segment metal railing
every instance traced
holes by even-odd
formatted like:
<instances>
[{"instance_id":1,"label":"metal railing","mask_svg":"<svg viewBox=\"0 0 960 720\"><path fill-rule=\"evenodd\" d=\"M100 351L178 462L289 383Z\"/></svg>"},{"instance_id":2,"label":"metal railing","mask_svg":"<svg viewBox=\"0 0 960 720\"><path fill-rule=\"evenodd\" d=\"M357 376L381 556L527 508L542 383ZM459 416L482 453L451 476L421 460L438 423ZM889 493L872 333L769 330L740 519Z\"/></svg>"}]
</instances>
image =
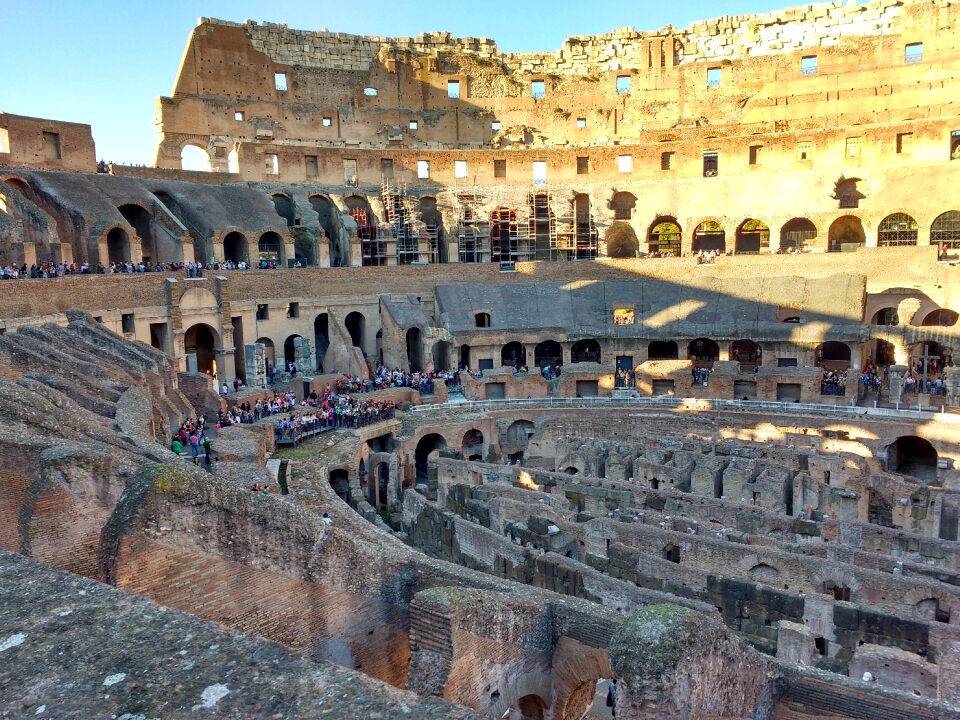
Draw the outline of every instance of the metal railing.
<instances>
[{"instance_id":1,"label":"metal railing","mask_svg":"<svg viewBox=\"0 0 960 720\"><path fill-rule=\"evenodd\" d=\"M679 409L696 412L716 412L724 410L733 410L747 412L813 414L858 418L868 417L877 418L915 419L919 417L938 420L960 425L960 415L941 413L933 409L916 409L870 408L857 406L771 401L704 399L667 396L628 399L604 397L517 399L470 401L459 402L455 406L457 410L501 410L511 407L543 406L548 407L604 407L674 410ZM410 410L417 413L448 409L447 404L415 405Z\"/></svg>"}]
</instances>

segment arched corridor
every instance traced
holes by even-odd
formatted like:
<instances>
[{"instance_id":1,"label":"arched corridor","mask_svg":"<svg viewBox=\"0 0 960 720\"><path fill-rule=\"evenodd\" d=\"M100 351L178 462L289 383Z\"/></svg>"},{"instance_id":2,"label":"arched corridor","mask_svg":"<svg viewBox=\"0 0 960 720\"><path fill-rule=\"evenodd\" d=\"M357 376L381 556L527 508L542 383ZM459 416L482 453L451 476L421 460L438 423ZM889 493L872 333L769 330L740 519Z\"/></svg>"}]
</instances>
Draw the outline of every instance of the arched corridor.
<instances>
[{"instance_id":1,"label":"arched corridor","mask_svg":"<svg viewBox=\"0 0 960 720\"><path fill-rule=\"evenodd\" d=\"M219 337L216 331L208 325L200 323L192 326L184 333L184 347L187 355L195 355L197 371L217 378L216 354L215 350L219 343Z\"/></svg>"}]
</instances>

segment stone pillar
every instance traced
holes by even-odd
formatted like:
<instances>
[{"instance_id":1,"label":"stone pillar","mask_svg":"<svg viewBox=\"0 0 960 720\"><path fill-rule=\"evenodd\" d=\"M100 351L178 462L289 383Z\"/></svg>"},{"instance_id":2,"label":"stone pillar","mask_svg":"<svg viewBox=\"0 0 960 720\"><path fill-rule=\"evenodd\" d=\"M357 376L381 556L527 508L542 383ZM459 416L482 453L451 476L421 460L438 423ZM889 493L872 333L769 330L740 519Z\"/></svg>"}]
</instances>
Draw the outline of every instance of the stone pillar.
<instances>
[{"instance_id":1,"label":"stone pillar","mask_svg":"<svg viewBox=\"0 0 960 720\"><path fill-rule=\"evenodd\" d=\"M198 361L196 353L188 353L186 356L186 371L189 373L199 373L198 365Z\"/></svg>"},{"instance_id":2,"label":"stone pillar","mask_svg":"<svg viewBox=\"0 0 960 720\"><path fill-rule=\"evenodd\" d=\"M217 377L218 384L226 382L229 386L235 377L234 353L235 351L233 347L216 347L215 350Z\"/></svg>"},{"instance_id":3,"label":"stone pillar","mask_svg":"<svg viewBox=\"0 0 960 720\"><path fill-rule=\"evenodd\" d=\"M296 337L294 341L295 362L297 366L298 376L309 376L313 374L316 367L316 363L312 353L309 339L302 337Z\"/></svg>"},{"instance_id":4,"label":"stone pillar","mask_svg":"<svg viewBox=\"0 0 960 720\"><path fill-rule=\"evenodd\" d=\"M960 405L960 367L947 367L943 372L946 389L946 400L949 405Z\"/></svg>"},{"instance_id":5,"label":"stone pillar","mask_svg":"<svg viewBox=\"0 0 960 720\"><path fill-rule=\"evenodd\" d=\"M248 386L254 388L264 388L267 386L266 377L266 349L265 345L258 343L248 343L244 345L247 382Z\"/></svg>"},{"instance_id":6,"label":"stone pillar","mask_svg":"<svg viewBox=\"0 0 960 720\"><path fill-rule=\"evenodd\" d=\"M938 700L942 703L952 705L960 705L960 642L955 641L944 643L940 645L937 664L939 668L938 689Z\"/></svg>"},{"instance_id":7,"label":"stone pillar","mask_svg":"<svg viewBox=\"0 0 960 720\"><path fill-rule=\"evenodd\" d=\"M908 367L903 365L893 365L888 367L889 391L889 401L898 405L901 401L903 393L903 380L908 371Z\"/></svg>"}]
</instances>

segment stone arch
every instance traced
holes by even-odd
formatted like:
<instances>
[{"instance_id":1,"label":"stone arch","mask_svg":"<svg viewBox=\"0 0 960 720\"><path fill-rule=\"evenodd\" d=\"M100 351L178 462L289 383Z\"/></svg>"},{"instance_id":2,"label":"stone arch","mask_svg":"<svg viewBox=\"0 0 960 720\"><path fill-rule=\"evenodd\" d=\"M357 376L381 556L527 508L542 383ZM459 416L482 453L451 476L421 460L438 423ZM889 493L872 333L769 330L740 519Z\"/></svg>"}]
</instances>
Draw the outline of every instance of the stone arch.
<instances>
[{"instance_id":1,"label":"stone arch","mask_svg":"<svg viewBox=\"0 0 960 720\"><path fill-rule=\"evenodd\" d=\"M944 213L935 218L931 225L930 234L930 244L941 247L945 246L950 249L956 249L960 248L960 211L952 210Z\"/></svg>"},{"instance_id":2,"label":"stone arch","mask_svg":"<svg viewBox=\"0 0 960 720\"><path fill-rule=\"evenodd\" d=\"M319 370L326 352L330 344L329 337L329 314L325 312L317 315L314 320L314 346Z\"/></svg>"},{"instance_id":3,"label":"stone arch","mask_svg":"<svg viewBox=\"0 0 960 720\"><path fill-rule=\"evenodd\" d=\"M756 254L769 249L770 231L768 225L757 219L751 218L746 220L737 227L735 238L735 254Z\"/></svg>"},{"instance_id":4,"label":"stone arch","mask_svg":"<svg viewBox=\"0 0 960 720\"><path fill-rule=\"evenodd\" d=\"M296 211L295 204L289 196L283 193L272 193L271 198L277 214L286 221L287 227L293 227L296 223Z\"/></svg>"},{"instance_id":5,"label":"stone arch","mask_svg":"<svg viewBox=\"0 0 960 720\"><path fill-rule=\"evenodd\" d=\"M267 231L261 235L258 241L258 262L262 268L267 264L271 264L277 267L281 267L283 262L283 239L276 231Z\"/></svg>"},{"instance_id":6,"label":"stone arch","mask_svg":"<svg viewBox=\"0 0 960 720\"><path fill-rule=\"evenodd\" d=\"M818 234L817 226L810 219L797 217L788 221L781 227L780 236L780 250L786 252L792 251L801 252L805 250L811 241L815 240Z\"/></svg>"},{"instance_id":7,"label":"stone arch","mask_svg":"<svg viewBox=\"0 0 960 720\"><path fill-rule=\"evenodd\" d=\"M130 262L131 258L131 250L129 237L125 229L119 226L115 226L110 228L106 235L107 251L107 264Z\"/></svg>"},{"instance_id":8,"label":"stone arch","mask_svg":"<svg viewBox=\"0 0 960 720\"><path fill-rule=\"evenodd\" d=\"M330 261L331 267L340 267L346 265L348 254L341 241L341 214L331 199L321 194L309 195L309 203L318 216L320 226L328 242Z\"/></svg>"},{"instance_id":9,"label":"stone arch","mask_svg":"<svg viewBox=\"0 0 960 720\"><path fill-rule=\"evenodd\" d=\"M666 341L651 341L648 345L648 351L647 355L649 360L674 360L678 359L679 350L676 342L672 340Z\"/></svg>"},{"instance_id":10,"label":"stone arch","mask_svg":"<svg viewBox=\"0 0 960 720\"><path fill-rule=\"evenodd\" d=\"M688 343L688 358L697 362L711 362L719 360L719 344L714 340L707 338L696 338Z\"/></svg>"},{"instance_id":11,"label":"stone arch","mask_svg":"<svg viewBox=\"0 0 960 720\"><path fill-rule=\"evenodd\" d=\"M443 435L436 433L429 433L424 435L418 440L414 453L414 461L417 480L417 484L422 484L427 482L428 465L427 461L429 454L436 450L444 450L447 446L447 442Z\"/></svg>"},{"instance_id":12,"label":"stone arch","mask_svg":"<svg viewBox=\"0 0 960 720\"><path fill-rule=\"evenodd\" d=\"M268 368L276 366L276 360L275 345L272 339L268 337L261 337L254 342L264 345L265 349L265 357Z\"/></svg>"},{"instance_id":13,"label":"stone arch","mask_svg":"<svg viewBox=\"0 0 960 720\"><path fill-rule=\"evenodd\" d=\"M937 481L939 459L937 451L928 440L914 435L900 436L887 447L887 470L912 476L930 482Z\"/></svg>"},{"instance_id":14,"label":"stone arch","mask_svg":"<svg viewBox=\"0 0 960 720\"><path fill-rule=\"evenodd\" d=\"M224 260L236 264L242 261L248 261L249 257L249 251L247 238L244 234L238 231L231 231L224 237L223 244L223 250Z\"/></svg>"},{"instance_id":15,"label":"stone arch","mask_svg":"<svg viewBox=\"0 0 960 720\"><path fill-rule=\"evenodd\" d=\"M583 339L574 343L571 350L571 361L575 363L580 362L584 362L601 363L601 347L598 340L592 339Z\"/></svg>"},{"instance_id":16,"label":"stone arch","mask_svg":"<svg viewBox=\"0 0 960 720\"><path fill-rule=\"evenodd\" d=\"M632 219L633 213L637 203L637 199L635 195L629 192L619 191L613 194L608 207L613 211L615 220L623 220L628 221Z\"/></svg>"},{"instance_id":17,"label":"stone arch","mask_svg":"<svg viewBox=\"0 0 960 720\"><path fill-rule=\"evenodd\" d=\"M850 366L852 355L850 346L846 343L835 341L826 341L817 346L815 353L815 365L818 367L828 367L831 369L843 369Z\"/></svg>"},{"instance_id":18,"label":"stone arch","mask_svg":"<svg viewBox=\"0 0 960 720\"><path fill-rule=\"evenodd\" d=\"M928 327L951 327L956 325L960 316L956 311L943 308L939 308L927 314L921 322L921 326Z\"/></svg>"},{"instance_id":19,"label":"stone arch","mask_svg":"<svg viewBox=\"0 0 960 720\"><path fill-rule=\"evenodd\" d=\"M351 504L351 495L349 475L347 470L340 468L329 471L329 484L336 494L345 502Z\"/></svg>"},{"instance_id":20,"label":"stone arch","mask_svg":"<svg viewBox=\"0 0 960 720\"><path fill-rule=\"evenodd\" d=\"M878 309L873 315L870 324L884 326L895 326L899 325L899 320L898 307L894 306L890 306Z\"/></svg>"},{"instance_id":21,"label":"stone arch","mask_svg":"<svg viewBox=\"0 0 960 720\"><path fill-rule=\"evenodd\" d=\"M913 217L903 212L889 214L878 224L877 243L878 247L893 246L916 246L918 239L918 223Z\"/></svg>"},{"instance_id":22,"label":"stone arch","mask_svg":"<svg viewBox=\"0 0 960 720\"><path fill-rule=\"evenodd\" d=\"M206 323L198 323L189 327L184 334L184 348L187 355L196 354L198 372L210 375L215 378L219 375L216 360L216 350L220 343L219 335L215 329Z\"/></svg>"},{"instance_id":23,"label":"stone arch","mask_svg":"<svg viewBox=\"0 0 960 720\"><path fill-rule=\"evenodd\" d=\"M558 720L581 720L593 702L597 692L597 681L601 678L611 678L613 674L606 648L593 648L567 637L561 637L558 642L554 651L552 667L553 705L549 716Z\"/></svg>"},{"instance_id":24,"label":"stone arch","mask_svg":"<svg viewBox=\"0 0 960 720\"><path fill-rule=\"evenodd\" d=\"M209 172L212 170L211 159L206 147L196 142L189 141L181 147L180 154L180 163L181 169L190 171Z\"/></svg>"},{"instance_id":25,"label":"stone arch","mask_svg":"<svg viewBox=\"0 0 960 720\"><path fill-rule=\"evenodd\" d=\"M537 367L542 368L563 364L562 346L554 340L546 340L536 345L534 353L534 362Z\"/></svg>"},{"instance_id":26,"label":"stone arch","mask_svg":"<svg viewBox=\"0 0 960 720\"><path fill-rule=\"evenodd\" d=\"M678 257L682 254L682 228L674 217L662 216L655 219L649 228L647 236L649 255L660 256L667 254Z\"/></svg>"},{"instance_id":27,"label":"stone arch","mask_svg":"<svg viewBox=\"0 0 960 720\"><path fill-rule=\"evenodd\" d=\"M517 341L512 341L505 344L501 350L501 365L504 367L521 367L526 366L527 362L525 349L521 343Z\"/></svg>"},{"instance_id":28,"label":"stone arch","mask_svg":"<svg viewBox=\"0 0 960 720\"><path fill-rule=\"evenodd\" d=\"M779 585L781 573L776 567L763 563L757 563L749 569L748 574L753 581L769 585Z\"/></svg>"},{"instance_id":29,"label":"stone arch","mask_svg":"<svg viewBox=\"0 0 960 720\"><path fill-rule=\"evenodd\" d=\"M128 203L119 206L118 211L135 231L141 242L141 251L143 262L164 262L158 258L156 239L152 230L152 216L143 206L133 203Z\"/></svg>"},{"instance_id":30,"label":"stone arch","mask_svg":"<svg viewBox=\"0 0 960 720\"><path fill-rule=\"evenodd\" d=\"M448 261L444 227L442 216L438 208L436 198L431 196L423 196L419 202L419 213L420 219L424 224L425 231L432 250L435 250L436 263L444 263Z\"/></svg>"},{"instance_id":31,"label":"stone arch","mask_svg":"<svg viewBox=\"0 0 960 720\"><path fill-rule=\"evenodd\" d=\"M639 251L639 241L633 227L625 221L615 221L608 228L605 234L605 240L607 248L607 255L612 258L623 258L636 257Z\"/></svg>"},{"instance_id":32,"label":"stone arch","mask_svg":"<svg viewBox=\"0 0 960 720\"><path fill-rule=\"evenodd\" d=\"M485 440L482 431L476 428L471 428L464 433L461 442L461 450L464 458L468 460L481 460L483 456L483 452Z\"/></svg>"},{"instance_id":33,"label":"stone arch","mask_svg":"<svg viewBox=\"0 0 960 720\"><path fill-rule=\"evenodd\" d=\"M725 231L718 221L711 220L707 220L702 222L694 229L692 241L692 248L694 253L702 251L716 251L722 253L726 253L726 248Z\"/></svg>"},{"instance_id":34,"label":"stone arch","mask_svg":"<svg viewBox=\"0 0 960 720\"><path fill-rule=\"evenodd\" d=\"M421 372L424 370L423 357L423 348L422 333L419 327L415 326L408 329L405 334L406 350L406 355L410 372Z\"/></svg>"},{"instance_id":35,"label":"stone arch","mask_svg":"<svg viewBox=\"0 0 960 720\"><path fill-rule=\"evenodd\" d=\"M853 215L846 215L834 220L828 231L828 252L842 252L855 250L866 245L866 235L861 218Z\"/></svg>"},{"instance_id":36,"label":"stone arch","mask_svg":"<svg viewBox=\"0 0 960 720\"><path fill-rule=\"evenodd\" d=\"M365 345L365 317L360 311L353 311L347 315L344 321L345 328L350 336L353 346L363 349Z\"/></svg>"},{"instance_id":37,"label":"stone arch","mask_svg":"<svg viewBox=\"0 0 960 720\"><path fill-rule=\"evenodd\" d=\"M507 454L511 454L516 452L525 450L536 430L534 422L526 419L519 419L511 423L501 437L500 444L502 451Z\"/></svg>"},{"instance_id":38,"label":"stone arch","mask_svg":"<svg viewBox=\"0 0 960 720\"><path fill-rule=\"evenodd\" d=\"M284 361L288 364L296 361L296 353L295 340L302 337L298 334L291 334L284 340ZM309 369L297 368L298 372L301 372L305 370L309 371Z\"/></svg>"},{"instance_id":39,"label":"stone arch","mask_svg":"<svg viewBox=\"0 0 960 720\"><path fill-rule=\"evenodd\" d=\"M439 341L434 343L432 350L433 368L434 372L442 372L450 369L450 358L451 344L447 341Z\"/></svg>"},{"instance_id":40,"label":"stone arch","mask_svg":"<svg viewBox=\"0 0 960 720\"><path fill-rule=\"evenodd\" d=\"M760 344L750 339L740 339L731 343L730 350L730 359L742 364L754 365L758 365L762 364L762 348Z\"/></svg>"}]
</instances>

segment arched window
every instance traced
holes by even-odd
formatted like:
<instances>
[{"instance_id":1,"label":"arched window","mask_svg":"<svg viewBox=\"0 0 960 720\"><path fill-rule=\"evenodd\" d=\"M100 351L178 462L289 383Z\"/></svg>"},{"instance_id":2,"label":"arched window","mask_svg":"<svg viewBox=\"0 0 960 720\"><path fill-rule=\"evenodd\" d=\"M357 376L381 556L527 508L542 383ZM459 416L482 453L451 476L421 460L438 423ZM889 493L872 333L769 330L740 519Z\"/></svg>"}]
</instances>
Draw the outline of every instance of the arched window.
<instances>
[{"instance_id":1,"label":"arched window","mask_svg":"<svg viewBox=\"0 0 960 720\"><path fill-rule=\"evenodd\" d=\"M722 253L726 252L725 236L725 232L721 225L714 221L706 221L697 226L693 235L693 246L692 248L694 252L707 251L716 251Z\"/></svg>"},{"instance_id":2,"label":"arched window","mask_svg":"<svg viewBox=\"0 0 960 720\"><path fill-rule=\"evenodd\" d=\"M960 248L960 211L949 211L937 217L933 222L931 226L930 243L939 247L945 246L950 249L956 249Z\"/></svg>"},{"instance_id":3,"label":"arched window","mask_svg":"<svg viewBox=\"0 0 960 720\"><path fill-rule=\"evenodd\" d=\"M889 246L909 246L917 244L918 230L918 223L910 216L903 213L896 213L888 216L882 220L878 227L878 246L882 247Z\"/></svg>"},{"instance_id":4,"label":"arched window","mask_svg":"<svg viewBox=\"0 0 960 720\"><path fill-rule=\"evenodd\" d=\"M867 238L860 218L853 216L843 216L832 223L828 232L828 252L843 252L854 251L865 244Z\"/></svg>"},{"instance_id":5,"label":"arched window","mask_svg":"<svg viewBox=\"0 0 960 720\"><path fill-rule=\"evenodd\" d=\"M487 328L491 327L491 317L490 313L484 312L479 312L474 314L475 324L476 328Z\"/></svg>"},{"instance_id":6,"label":"arched window","mask_svg":"<svg viewBox=\"0 0 960 720\"><path fill-rule=\"evenodd\" d=\"M186 145L181 152L181 167L183 170L207 172L211 171L211 164L209 155L206 150L198 146L192 145Z\"/></svg>"},{"instance_id":7,"label":"arched window","mask_svg":"<svg viewBox=\"0 0 960 720\"><path fill-rule=\"evenodd\" d=\"M780 249L784 252L803 252L810 241L816 238L818 232L816 227L810 219L802 218L793 218L782 226L780 236Z\"/></svg>"},{"instance_id":8,"label":"arched window","mask_svg":"<svg viewBox=\"0 0 960 720\"><path fill-rule=\"evenodd\" d=\"M618 192L613 195L610 205L614 212L614 220L631 220L637 199L632 193L626 192Z\"/></svg>"},{"instance_id":9,"label":"arched window","mask_svg":"<svg viewBox=\"0 0 960 720\"><path fill-rule=\"evenodd\" d=\"M768 226L758 219L748 219L739 226L736 233L735 248L735 254L756 254L769 249L770 230Z\"/></svg>"},{"instance_id":10,"label":"arched window","mask_svg":"<svg viewBox=\"0 0 960 720\"><path fill-rule=\"evenodd\" d=\"M572 362L576 363L581 362L590 362L597 363L601 362L601 348L598 342L593 339L586 339L575 342L572 347L571 354Z\"/></svg>"},{"instance_id":11,"label":"arched window","mask_svg":"<svg viewBox=\"0 0 960 720\"><path fill-rule=\"evenodd\" d=\"M665 256L679 257L681 253L681 241L682 231L680 226L674 218L662 217L655 220L648 234L648 248L651 256Z\"/></svg>"}]
</instances>

